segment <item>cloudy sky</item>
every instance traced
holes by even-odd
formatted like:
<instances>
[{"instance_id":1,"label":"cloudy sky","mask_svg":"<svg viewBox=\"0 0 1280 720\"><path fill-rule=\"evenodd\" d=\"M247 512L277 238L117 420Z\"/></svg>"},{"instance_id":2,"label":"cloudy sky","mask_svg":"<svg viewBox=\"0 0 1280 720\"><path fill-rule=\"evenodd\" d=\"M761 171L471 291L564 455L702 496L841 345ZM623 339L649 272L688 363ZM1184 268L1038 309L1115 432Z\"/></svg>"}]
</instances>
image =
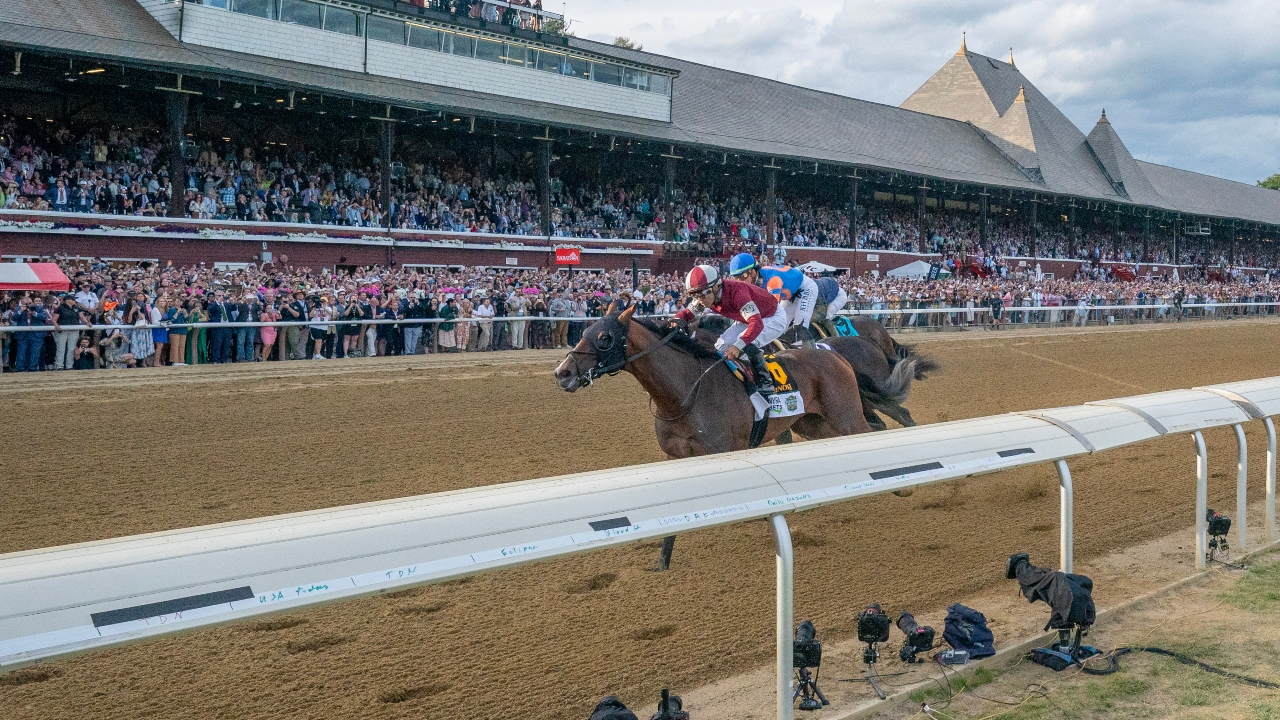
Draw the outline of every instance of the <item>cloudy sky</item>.
<instances>
[{"instance_id":1,"label":"cloudy sky","mask_svg":"<svg viewBox=\"0 0 1280 720\"><path fill-rule=\"evenodd\" d=\"M969 50L1004 59L1012 46L1018 68L1087 134L1103 109L1135 157L1251 183L1280 171L1280 4L1274 0L991 0L692 0L543 0L546 9L565 12L576 35L609 42L620 34L644 45L645 50L897 106L957 50L962 31L967 31Z\"/></svg>"}]
</instances>

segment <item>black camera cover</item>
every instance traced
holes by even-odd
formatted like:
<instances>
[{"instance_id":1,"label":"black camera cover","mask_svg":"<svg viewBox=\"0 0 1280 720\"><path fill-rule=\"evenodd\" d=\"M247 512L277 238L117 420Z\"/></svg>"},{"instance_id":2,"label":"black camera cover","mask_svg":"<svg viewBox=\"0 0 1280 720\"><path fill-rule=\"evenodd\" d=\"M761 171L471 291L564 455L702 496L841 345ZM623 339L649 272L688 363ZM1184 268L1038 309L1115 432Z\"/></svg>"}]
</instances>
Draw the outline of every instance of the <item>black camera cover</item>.
<instances>
[{"instance_id":1,"label":"black camera cover","mask_svg":"<svg viewBox=\"0 0 1280 720\"><path fill-rule=\"evenodd\" d=\"M891 622L878 604L873 603L857 616L858 637L861 642L870 643L888 642Z\"/></svg>"}]
</instances>

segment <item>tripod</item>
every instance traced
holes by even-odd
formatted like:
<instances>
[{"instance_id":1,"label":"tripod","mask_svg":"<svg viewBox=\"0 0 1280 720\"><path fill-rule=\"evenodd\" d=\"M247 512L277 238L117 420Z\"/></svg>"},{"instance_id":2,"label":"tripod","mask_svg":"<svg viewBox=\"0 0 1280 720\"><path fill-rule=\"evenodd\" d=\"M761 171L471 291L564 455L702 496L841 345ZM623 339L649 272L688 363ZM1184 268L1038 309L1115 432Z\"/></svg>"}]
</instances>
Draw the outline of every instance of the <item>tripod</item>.
<instances>
[{"instance_id":1,"label":"tripod","mask_svg":"<svg viewBox=\"0 0 1280 720\"><path fill-rule=\"evenodd\" d=\"M796 671L796 685L793 695L793 703L796 698L802 698L798 709L808 711L817 710L829 703L817 685L817 669L812 676L808 667L798 667Z\"/></svg>"},{"instance_id":2,"label":"tripod","mask_svg":"<svg viewBox=\"0 0 1280 720\"><path fill-rule=\"evenodd\" d=\"M879 655L876 643L867 643L863 653L863 662L867 665L866 676L865 680L869 683L880 700L886 699L886 695L876 682L874 674L874 664L878 661Z\"/></svg>"},{"instance_id":3,"label":"tripod","mask_svg":"<svg viewBox=\"0 0 1280 720\"><path fill-rule=\"evenodd\" d=\"M1207 557L1209 562L1217 561L1220 552L1224 561L1230 561L1230 549L1226 534L1219 536L1211 536L1208 545Z\"/></svg>"}]
</instances>

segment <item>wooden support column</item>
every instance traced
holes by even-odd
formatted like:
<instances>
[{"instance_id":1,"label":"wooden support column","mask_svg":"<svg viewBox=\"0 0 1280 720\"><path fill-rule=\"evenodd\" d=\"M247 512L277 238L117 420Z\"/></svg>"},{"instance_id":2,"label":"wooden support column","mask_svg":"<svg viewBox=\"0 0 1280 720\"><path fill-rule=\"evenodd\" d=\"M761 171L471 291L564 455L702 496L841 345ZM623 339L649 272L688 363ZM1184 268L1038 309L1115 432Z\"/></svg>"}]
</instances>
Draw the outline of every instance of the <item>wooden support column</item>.
<instances>
[{"instance_id":1,"label":"wooden support column","mask_svg":"<svg viewBox=\"0 0 1280 720\"><path fill-rule=\"evenodd\" d=\"M926 226L926 207L928 191L927 180L922 180L921 184L917 189L917 215L919 239L918 244L918 252L923 253L927 253L928 229Z\"/></svg>"},{"instance_id":2,"label":"wooden support column","mask_svg":"<svg viewBox=\"0 0 1280 720\"><path fill-rule=\"evenodd\" d=\"M381 170L379 178L378 201L384 213L385 227L389 229L393 227L392 170L392 155L394 147L394 123L389 118L380 123L380 142Z\"/></svg>"},{"instance_id":3,"label":"wooden support column","mask_svg":"<svg viewBox=\"0 0 1280 720\"><path fill-rule=\"evenodd\" d=\"M547 127L544 137L535 138L539 143L539 174L538 178L539 192L540 222L540 230L543 235L550 236L551 232L552 213L550 192L552 153L552 141Z\"/></svg>"},{"instance_id":4,"label":"wooden support column","mask_svg":"<svg viewBox=\"0 0 1280 720\"><path fill-rule=\"evenodd\" d=\"M1030 222L1031 226L1030 241L1030 256L1034 259L1038 257L1037 252L1038 234L1039 230L1038 217L1038 196L1033 196L1031 203L1031 211Z\"/></svg>"},{"instance_id":5,"label":"wooden support column","mask_svg":"<svg viewBox=\"0 0 1280 720\"><path fill-rule=\"evenodd\" d=\"M676 242L675 193L675 183L677 167L677 163L682 157L676 154L674 146L671 146L668 153L663 154L664 166L663 198L664 206L664 221L662 233L667 241Z\"/></svg>"},{"instance_id":6,"label":"wooden support column","mask_svg":"<svg viewBox=\"0 0 1280 720\"><path fill-rule=\"evenodd\" d=\"M1067 254L1069 258L1075 258L1076 254L1076 237L1077 233L1076 214L1077 206L1073 197L1069 209L1069 226Z\"/></svg>"},{"instance_id":7,"label":"wooden support column","mask_svg":"<svg viewBox=\"0 0 1280 720\"><path fill-rule=\"evenodd\" d=\"M180 218L185 215L186 207L185 196L187 181L187 165L183 154L189 111L189 95L184 92L166 92L166 115L168 127L168 149L170 154L169 171L174 196L169 199L168 217Z\"/></svg>"},{"instance_id":8,"label":"wooden support column","mask_svg":"<svg viewBox=\"0 0 1280 720\"><path fill-rule=\"evenodd\" d=\"M980 242L984 250L987 244L989 235L989 194L984 186L980 195L980 211L981 215L980 228Z\"/></svg>"},{"instance_id":9,"label":"wooden support column","mask_svg":"<svg viewBox=\"0 0 1280 720\"><path fill-rule=\"evenodd\" d=\"M856 171L850 177L850 206L848 222L849 242L849 246L855 249L858 247L857 231L858 197L858 183L859 177Z\"/></svg>"},{"instance_id":10,"label":"wooden support column","mask_svg":"<svg viewBox=\"0 0 1280 720\"><path fill-rule=\"evenodd\" d=\"M1149 209L1145 215L1144 222L1142 254L1142 260L1146 262L1151 260L1149 248L1151 233L1151 214Z\"/></svg>"},{"instance_id":11,"label":"wooden support column","mask_svg":"<svg viewBox=\"0 0 1280 720\"><path fill-rule=\"evenodd\" d=\"M774 244L777 224L776 189L777 177L776 173L780 166L776 165L771 157L769 164L765 166L766 185L765 218L765 244Z\"/></svg>"}]
</instances>

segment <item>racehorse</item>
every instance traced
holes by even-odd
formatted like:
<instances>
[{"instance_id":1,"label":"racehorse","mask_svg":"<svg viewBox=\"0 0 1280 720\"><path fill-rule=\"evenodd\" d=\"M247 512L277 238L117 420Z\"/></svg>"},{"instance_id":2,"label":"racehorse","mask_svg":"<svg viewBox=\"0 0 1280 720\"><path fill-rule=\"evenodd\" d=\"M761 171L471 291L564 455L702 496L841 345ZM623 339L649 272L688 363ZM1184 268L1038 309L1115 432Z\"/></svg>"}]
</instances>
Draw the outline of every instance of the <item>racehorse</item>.
<instances>
[{"instance_id":1,"label":"racehorse","mask_svg":"<svg viewBox=\"0 0 1280 720\"><path fill-rule=\"evenodd\" d=\"M610 313L587 328L579 342L553 372L562 389L571 392L602 377L625 370L632 373L650 395L654 411L656 433L660 448L672 459L748 449L754 413L750 399L719 353L694 339L679 327L668 328L633 317L634 305L619 313ZM804 415L770 419L762 443L789 429L811 440L868 432L871 428L863 417L856 376L848 364L829 351L798 349L777 353L803 400Z\"/></svg>"},{"instance_id":2,"label":"racehorse","mask_svg":"<svg viewBox=\"0 0 1280 720\"><path fill-rule=\"evenodd\" d=\"M881 323L872 317L858 315L851 318L852 324L859 337L863 337L878 346L884 354L891 366L896 364L900 360L907 360L918 355L913 346L899 343L892 337ZM938 365L932 361L924 360L916 366L915 380L926 380L926 372L939 369Z\"/></svg>"},{"instance_id":3,"label":"racehorse","mask_svg":"<svg viewBox=\"0 0 1280 720\"><path fill-rule=\"evenodd\" d=\"M659 446L670 460L749 448L754 420L754 408L742 384L719 353L693 338L682 327L667 327L633 317L635 305L617 314L613 309L585 330L580 341L553 370L560 387L570 393L603 377L627 370L649 394ZM830 351L798 349L777 353L785 371L803 400L804 414L768 420L761 444L789 429L809 440L868 432L872 429L864 417L857 378L849 364ZM659 570L667 569L675 538L665 538Z\"/></svg>"},{"instance_id":4,"label":"racehorse","mask_svg":"<svg viewBox=\"0 0 1280 720\"><path fill-rule=\"evenodd\" d=\"M925 373L940 368L935 362L919 355L909 348L903 359L885 354L884 338L893 341L878 323L869 319L868 333L872 337L860 336L822 337L819 342L845 359L855 372L864 416L872 430L884 430L888 428L877 412L883 413L906 428L917 425L904 405L914 379L924 379ZM709 314L699 319L696 337L709 346L727 326L729 320ZM809 337L793 326L773 344L778 349L794 347ZM781 443L791 442L790 436L784 433L776 440ZM879 328L881 337L872 333L872 327ZM895 344L898 349L908 347Z\"/></svg>"}]
</instances>

